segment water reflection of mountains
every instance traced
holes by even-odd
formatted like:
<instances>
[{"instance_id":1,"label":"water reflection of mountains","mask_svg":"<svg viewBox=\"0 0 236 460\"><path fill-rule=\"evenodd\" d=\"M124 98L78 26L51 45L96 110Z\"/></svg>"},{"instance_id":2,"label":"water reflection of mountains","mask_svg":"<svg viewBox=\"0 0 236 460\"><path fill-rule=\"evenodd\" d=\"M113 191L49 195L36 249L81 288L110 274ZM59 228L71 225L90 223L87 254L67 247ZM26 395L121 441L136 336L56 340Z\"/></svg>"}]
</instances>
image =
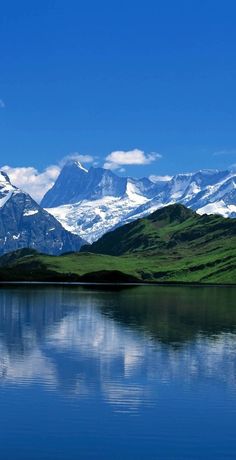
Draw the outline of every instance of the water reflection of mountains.
<instances>
[{"instance_id":1,"label":"water reflection of mountains","mask_svg":"<svg viewBox=\"0 0 236 460\"><path fill-rule=\"evenodd\" d=\"M153 287L146 287L125 288L117 290L85 289L75 287L49 288L23 288L1 289L0 294L0 337L6 344L9 351L13 353L23 353L32 346L32 342L42 339L46 332L54 325L70 314L76 314L81 307L95 307L107 317L133 329L137 329L154 339L170 345L176 345L192 339L200 333L207 336L213 336L223 332L236 332L236 288L230 287L168 287Z\"/></svg>"},{"instance_id":2,"label":"water reflection of mountains","mask_svg":"<svg viewBox=\"0 0 236 460\"><path fill-rule=\"evenodd\" d=\"M71 288L9 288L0 290L0 381L28 384L34 381L41 382L52 388L62 388L70 393L83 396L99 387L108 401L135 405L145 399L145 394L149 391L151 380L168 381L174 378L194 378L200 375L204 378L222 378L227 375L227 381L235 384L235 335L236 327L235 288L227 288L139 287L114 292L72 287Z\"/></svg>"}]
</instances>

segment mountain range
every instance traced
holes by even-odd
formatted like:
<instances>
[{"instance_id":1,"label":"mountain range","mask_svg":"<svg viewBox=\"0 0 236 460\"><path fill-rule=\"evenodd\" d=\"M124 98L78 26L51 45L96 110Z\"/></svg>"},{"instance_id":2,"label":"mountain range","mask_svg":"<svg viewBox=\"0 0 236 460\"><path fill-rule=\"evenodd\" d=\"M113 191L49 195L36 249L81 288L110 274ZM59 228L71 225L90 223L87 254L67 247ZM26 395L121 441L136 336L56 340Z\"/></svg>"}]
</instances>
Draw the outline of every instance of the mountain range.
<instances>
[{"instance_id":1,"label":"mountain range","mask_svg":"<svg viewBox=\"0 0 236 460\"><path fill-rule=\"evenodd\" d=\"M91 244L107 232L119 226L150 214L161 207L176 203L181 203L201 214L219 214L225 217L236 217L236 173L232 170L221 171L215 170L202 170L192 173L178 174L172 177L160 177L153 181L148 178L137 179L129 177L121 177L109 170L91 167L88 171L77 160L72 160L65 165L54 185L46 194L40 204L51 214L69 231L80 236Z\"/></svg>"},{"instance_id":2,"label":"mountain range","mask_svg":"<svg viewBox=\"0 0 236 460\"><path fill-rule=\"evenodd\" d=\"M178 174L172 177L141 178L121 177L109 169L91 167L88 171L77 160L70 160L65 164L53 186L45 195L39 205L28 194L11 184L9 178L4 172L0 172L0 254L9 252L26 247L53 255L58 255L66 252L79 251L83 244L95 242L108 232L126 224L149 215L158 209L178 202L200 214L219 214L225 217L236 217L236 174L234 170L219 171L215 170L203 170L192 173Z\"/></svg>"}]
</instances>

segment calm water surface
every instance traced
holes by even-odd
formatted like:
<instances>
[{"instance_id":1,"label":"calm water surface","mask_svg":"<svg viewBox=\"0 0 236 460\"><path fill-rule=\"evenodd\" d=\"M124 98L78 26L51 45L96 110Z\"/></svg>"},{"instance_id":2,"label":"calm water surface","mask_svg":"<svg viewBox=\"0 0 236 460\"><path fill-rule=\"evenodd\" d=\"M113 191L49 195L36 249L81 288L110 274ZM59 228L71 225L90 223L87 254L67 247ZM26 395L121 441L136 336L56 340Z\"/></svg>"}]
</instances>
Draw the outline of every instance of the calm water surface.
<instances>
[{"instance_id":1,"label":"calm water surface","mask_svg":"<svg viewBox=\"0 0 236 460\"><path fill-rule=\"evenodd\" d=\"M236 288L135 287L112 290L77 287L12 287L0 287L0 460L17 460L138 459L187 459L236 459Z\"/></svg>"}]
</instances>

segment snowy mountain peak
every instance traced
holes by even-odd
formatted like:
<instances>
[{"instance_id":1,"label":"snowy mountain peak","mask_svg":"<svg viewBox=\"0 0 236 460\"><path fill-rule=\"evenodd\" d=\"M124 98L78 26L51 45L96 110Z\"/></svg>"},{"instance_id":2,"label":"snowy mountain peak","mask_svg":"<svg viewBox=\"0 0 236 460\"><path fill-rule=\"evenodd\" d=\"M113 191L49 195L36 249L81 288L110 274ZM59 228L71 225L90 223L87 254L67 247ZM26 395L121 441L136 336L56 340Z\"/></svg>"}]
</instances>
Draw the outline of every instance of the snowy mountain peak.
<instances>
[{"instance_id":1,"label":"snowy mountain peak","mask_svg":"<svg viewBox=\"0 0 236 460\"><path fill-rule=\"evenodd\" d=\"M105 196L122 196L125 192L127 179L116 175L112 171L105 169L91 167L88 171L84 168L79 166L77 161L69 161L63 168L53 187L45 195L41 203L42 207L54 207L66 204L71 204L79 202L86 199L98 199Z\"/></svg>"}]
</instances>

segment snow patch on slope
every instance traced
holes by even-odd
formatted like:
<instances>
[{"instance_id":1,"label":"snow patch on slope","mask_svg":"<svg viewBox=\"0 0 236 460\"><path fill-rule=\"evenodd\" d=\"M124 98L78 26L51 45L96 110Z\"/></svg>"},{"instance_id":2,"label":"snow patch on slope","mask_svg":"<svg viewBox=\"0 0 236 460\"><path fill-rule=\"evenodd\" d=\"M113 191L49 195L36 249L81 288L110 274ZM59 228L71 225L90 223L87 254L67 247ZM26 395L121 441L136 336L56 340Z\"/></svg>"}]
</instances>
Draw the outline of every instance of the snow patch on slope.
<instances>
[{"instance_id":1,"label":"snow patch on slope","mask_svg":"<svg viewBox=\"0 0 236 460\"><path fill-rule=\"evenodd\" d=\"M202 215L205 214L216 214L220 215L224 217L229 217L233 215L234 213L236 217L236 205L226 205L223 200L218 201L213 203L210 203L201 208L197 210L198 214Z\"/></svg>"},{"instance_id":2,"label":"snow patch on slope","mask_svg":"<svg viewBox=\"0 0 236 460\"><path fill-rule=\"evenodd\" d=\"M23 216L26 217L27 217L37 214L39 211L35 209L35 211L33 208L32 210L28 210L24 212Z\"/></svg>"}]
</instances>

